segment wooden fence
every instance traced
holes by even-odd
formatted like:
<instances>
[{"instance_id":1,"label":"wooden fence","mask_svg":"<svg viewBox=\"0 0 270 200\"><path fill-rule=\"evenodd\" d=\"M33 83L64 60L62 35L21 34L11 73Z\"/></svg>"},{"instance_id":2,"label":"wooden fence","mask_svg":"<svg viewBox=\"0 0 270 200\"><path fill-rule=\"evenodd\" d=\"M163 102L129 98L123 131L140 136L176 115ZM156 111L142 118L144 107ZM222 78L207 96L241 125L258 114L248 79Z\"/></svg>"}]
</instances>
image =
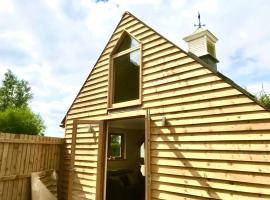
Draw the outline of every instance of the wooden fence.
<instances>
[{"instance_id":1,"label":"wooden fence","mask_svg":"<svg viewBox=\"0 0 270 200\"><path fill-rule=\"evenodd\" d=\"M14 134L0 133L0 200L11 200L15 199L22 200L27 200L31 199L31 189L30 180L31 172L36 172L50 170L52 169L61 170L60 167L62 151L62 146L64 143L64 139L58 138L38 136L18 134Z\"/></svg>"}]
</instances>

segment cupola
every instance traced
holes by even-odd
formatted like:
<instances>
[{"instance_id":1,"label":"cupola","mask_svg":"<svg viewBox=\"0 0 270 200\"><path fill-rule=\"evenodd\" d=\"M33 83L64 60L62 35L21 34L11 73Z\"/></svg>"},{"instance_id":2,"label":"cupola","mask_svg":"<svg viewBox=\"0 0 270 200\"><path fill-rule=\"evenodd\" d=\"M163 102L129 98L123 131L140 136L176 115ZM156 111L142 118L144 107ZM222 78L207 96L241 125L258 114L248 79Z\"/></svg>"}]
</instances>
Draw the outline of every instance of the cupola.
<instances>
[{"instance_id":1,"label":"cupola","mask_svg":"<svg viewBox=\"0 0 270 200\"><path fill-rule=\"evenodd\" d=\"M198 14L198 18L200 24L194 25L198 27L195 31L195 32L188 36L183 38L184 41L187 42L188 46L188 52L190 52L194 54L208 64L212 66L216 69L216 66L219 61L217 60L216 55L215 44L218 40L210 31L206 29L204 24L201 24L200 18L200 14Z\"/></svg>"}]
</instances>

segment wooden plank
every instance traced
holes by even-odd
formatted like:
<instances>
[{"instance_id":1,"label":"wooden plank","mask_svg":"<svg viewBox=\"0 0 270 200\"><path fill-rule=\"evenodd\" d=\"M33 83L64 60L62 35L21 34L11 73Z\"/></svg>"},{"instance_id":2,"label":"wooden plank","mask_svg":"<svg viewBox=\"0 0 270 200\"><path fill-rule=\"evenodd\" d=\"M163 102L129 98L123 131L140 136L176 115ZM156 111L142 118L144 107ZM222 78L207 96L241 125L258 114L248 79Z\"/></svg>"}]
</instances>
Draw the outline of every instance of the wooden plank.
<instances>
[{"instance_id":1,"label":"wooden plank","mask_svg":"<svg viewBox=\"0 0 270 200\"><path fill-rule=\"evenodd\" d=\"M168 56L175 53L176 52L181 53L178 48L172 47L168 47L168 45L163 45L165 46L160 46L156 48L155 47L156 52L159 52L157 53L150 54L146 56L141 57L143 58L143 62L145 63L150 62L154 60L156 60L160 58L164 58L164 56Z\"/></svg>"},{"instance_id":2,"label":"wooden plank","mask_svg":"<svg viewBox=\"0 0 270 200\"><path fill-rule=\"evenodd\" d=\"M181 133L197 133L218 132L224 132L237 131L262 130L270 130L270 122L260 121L253 122L231 122L225 123L207 124L184 126L176 126L172 128L168 127L152 127L152 134L162 134Z\"/></svg>"},{"instance_id":3,"label":"wooden plank","mask_svg":"<svg viewBox=\"0 0 270 200\"><path fill-rule=\"evenodd\" d=\"M69 119L74 119L91 117L98 116L102 115L107 113L107 109L101 109L99 110L91 111L87 113L82 113L69 115Z\"/></svg>"},{"instance_id":4,"label":"wooden plank","mask_svg":"<svg viewBox=\"0 0 270 200\"><path fill-rule=\"evenodd\" d=\"M184 134L186 133L179 134L175 133L168 135L169 134L163 135L152 135L151 140L155 142L164 142L164 143L176 141L183 142L197 142L202 141L207 142L207 141L211 142L216 141L224 142L229 141L227 142L234 141L270 141L270 131L247 131L243 132L222 132L224 133L217 132L198 134L192 134L194 133L188 134Z\"/></svg>"},{"instance_id":5,"label":"wooden plank","mask_svg":"<svg viewBox=\"0 0 270 200\"><path fill-rule=\"evenodd\" d=\"M79 93L81 94L77 97L81 98L85 97L94 96L100 94L107 93L107 91L108 91L106 86L104 87L93 90L89 92L89 91L83 93Z\"/></svg>"},{"instance_id":6,"label":"wooden plank","mask_svg":"<svg viewBox=\"0 0 270 200\"><path fill-rule=\"evenodd\" d=\"M269 185L269 182L270 176L269 176L265 174L248 172L232 171L216 170L212 169L196 168L181 167L179 166L175 167L171 166L168 167L164 166L157 166L153 165L152 168L153 173L172 175L176 175L188 177L193 177L202 178L213 179L223 181L241 182L243 184L247 183L250 184L254 184Z\"/></svg>"},{"instance_id":7,"label":"wooden plank","mask_svg":"<svg viewBox=\"0 0 270 200\"><path fill-rule=\"evenodd\" d=\"M266 120L268 119L270 123L270 113L265 111L256 111L258 112L244 113L235 113L222 115L206 116L195 117L195 116L191 118L175 119L170 119L166 120L166 126L170 126L189 125L196 125L208 123L219 123L232 122L243 121L262 120ZM162 126L162 121L160 120L155 120L157 121L152 121L151 126L158 126L158 127Z\"/></svg>"},{"instance_id":8,"label":"wooden plank","mask_svg":"<svg viewBox=\"0 0 270 200\"><path fill-rule=\"evenodd\" d=\"M8 151L8 155L7 162L5 170L5 175L11 175L12 169L12 161L14 158L13 159L14 144L10 144L9 147ZM4 199L10 199L11 197L12 191L13 181L7 181L3 190L5 194L4 195ZM14 134L10 134L9 137L9 138L13 139L14 138Z\"/></svg>"},{"instance_id":9,"label":"wooden plank","mask_svg":"<svg viewBox=\"0 0 270 200\"><path fill-rule=\"evenodd\" d=\"M163 63L154 67L148 68L143 68L144 84L146 84L146 88L148 86L147 84L151 85L151 82L155 83L157 81L162 81L161 78L165 80L163 81L170 80L171 76L176 76L177 78L177 75L192 71L198 69L203 69L203 67L197 63L190 59L188 59L184 57L184 58L179 59L170 61L165 63Z\"/></svg>"},{"instance_id":10,"label":"wooden plank","mask_svg":"<svg viewBox=\"0 0 270 200\"><path fill-rule=\"evenodd\" d=\"M146 32L150 30L148 29L150 28L144 27L141 28L136 30L134 30L130 32L136 39L137 35L138 35Z\"/></svg>"},{"instance_id":11,"label":"wooden plank","mask_svg":"<svg viewBox=\"0 0 270 200\"><path fill-rule=\"evenodd\" d=\"M167 113L166 111L168 110L164 109L159 111L164 113L166 117L166 119L180 119L193 117L206 116L212 116L228 114L237 113L243 113L247 112L249 113L259 111L263 111L263 108L259 106L252 102L250 103L243 103L247 99L243 97L242 100L245 100L239 102L239 98L237 102L233 102L239 104L231 104L231 101L227 100L227 105L220 100L219 102L220 102L222 106L216 106L214 103L213 107L211 103L207 104L203 107L198 109L192 110L192 107L186 106L191 109L189 110L177 111L177 109L173 110L177 112L173 112ZM152 117L153 120L161 120L161 117L159 113L157 115L153 114ZM155 111L157 114L157 109Z\"/></svg>"},{"instance_id":12,"label":"wooden plank","mask_svg":"<svg viewBox=\"0 0 270 200\"><path fill-rule=\"evenodd\" d=\"M208 76L208 74L201 77L197 77L189 79L183 80L178 80L174 82L171 82L164 84L148 88L146 88L143 90L143 94L149 94L153 93L166 91L175 89L180 88L184 88L192 85L192 86L209 83L218 81L221 80L217 77L210 74Z\"/></svg>"},{"instance_id":13,"label":"wooden plank","mask_svg":"<svg viewBox=\"0 0 270 200\"><path fill-rule=\"evenodd\" d=\"M174 49L180 52L179 49L175 48L171 43L165 43L161 45L160 45L157 47L148 49L143 51L142 56L143 58L147 58L147 56L159 56L159 53L162 50L170 48ZM145 44L146 44L154 40L157 40L161 38L157 35L152 35L152 36L147 38L142 41L144 45ZM158 53L156 53L157 51Z\"/></svg>"},{"instance_id":14,"label":"wooden plank","mask_svg":"<svg viewBox=\"0 0 270 200\"><path fill-rule=\"evenodd\" d=\"M138 29L143 26L140 22L133 18L129 18L128 21L129 19L128 23L127 20L123 23L120 24L117 28L115 32L113 33L114 35L123 31L127 30L129 33L131 30Z\"/></svg>"},{"instance_id":15,"label":"wooden plank","mask_svg":"<svg viewBox=\"0 0 270 200\"><path fill-rule=\"evenodd\" d=\"M97 76L96 78L92 78L87 81L85 85L86 86L93 85L97 84L102 83L107 80L108 80L108 74L106 74L102 72L102 74L97 75ZM105 70L105 68L101 69L104 70Z\"/></svg>"},{"instance_id":16,"label":"wooden plank","mask_svg":"<svg viewBox=\"0 0 270 200\"><path fill-rule=\"evenodd\" d=\"M6 146L2 143L0 143L0 177L4 175L2 171L3 165L4 167L5 162L4 157L5 159L5 149L4 151L5 147L3 146ZM0 182L0 199L2 199L3 189L4 184L1 180ZM3 133L0 133L0 134L2 138Z\"/></svg>"},{"instance_id":17,"label":"wooden plank","mask_svg":"<svg viewBox=\"0 0 270 200\"><path fill-rule=\"evenodd\" d=\"M107 99L103 98L101 98L91 101L87 101L81 102L74 104L73 103L72 109L74 109L84 107L90 107L97 104L103 104L101 103L106 104L107 104Z\"/></svg>"},{"instance_id":18,"label":"wooden plank","mask_svg":"<svg viewBox=\"0 0 270 200\"><path fill-rule=\"evenodd\" d=\"M82 179L74 178L74 185L73 189L75 190L79 188L81 188L79 189L85 192L92 192L90 193L96 194L96 180L92 181L93 180L86 180ZM75 173L75 177L77 177L76 175Z\"/></svg>"},{"instance_id":19,"label":"wooden plank","mask_svg":"<svg viewBox=\"0 0 270 200\"><path fill-rule=\"evenodd\" d=\"M197 159L214 160L219 161L217 160L238 161L245 161L250 162L251 165L254 162L270 162L270 152L250 152L252 151L245 152L241 151L237 151L213 150L181 150L181 151L173 149L169 149L171 150L152 150L151 155L152 157L163 158L171 158L178 159L176 158L187 159Z\"/></svg>"},{"instance_id":20,"label":"wooden plank","mask_svg":"<svg viewBox=\"0 0 270 200\"><path fill-rule=\"evenodd\" d=\"M151 179L152 181L151 174L151 139L150 141L151 135L151 125L150 127L151 122L151 118L149 110L147 110L145 117L145 154L145 194L146 200L151 200L152 197L151 192L151 185L152 187Z\"/></svg>"},{"instance_id":21,"label":"wooden plank","mask_svg":"<svg viewBox=\"0 0 270 200\"><path fill-rule=\"evenodd\" d=\"M167 42L165 39L160 37L161 38L157 38L157 39L147 43L143 45L143 51L147 50L147 49L155 47L163 44ZM143 32L144 32L148 29L144 30L142 29L138 31L140 32L138 33Z\"/></svg>"},{"instance_id":22,"label":"wooden plank","mask_svg":"<svg viewBox=\"0 0 270 200\"><path fill-rule=\"evenodd\" d=\"M26 143L23 143L19 145L22 146L22 152L19 169L18 171L19 175L23 175L24 173L24 167L26 156L27 145ZM22 194L24 186L25 179L24 181L24 179L20 179L19 182L18 191L17 196L18 194L17 198L20 199L20 197L23 197L24 200L24 198ZM24 140L26 137L26 135L21 135L21 139Z\"/></svg>"},{"instance_id":23,"label":"wooden plank","mask_svg":"<svg viewBox=\"0 0 270 200\"><path fill-rule=\"evenodd\" d=\"M151 29L147 30L139 34L134 35L137 37L139 41L140 41L144 44L148 43L159 38L160 38L160 36L156 34L151 30L149 30Z\"/></svg>"},{"instance_id":24,"label":"wooden plank","mask_svg":"<svg viewBox=\"0 0 270 200\"><path fill-rule=\"evenodd\" d=\"M95 182L96 192L96 199L99 200L103 200L105 195L103 194L104 192L104 185L105 169L105 165L104 165L106 157L105 153L106 149L106 139L107 127L104 121L100 121L102 122L99 122L99 126L98 145L98 151L97 170L97 178ZM94 159L94 156L90 156L93 157Z\"/></svg>"},{"instance_id":25,"label":"wooden plank","mask_svg":"<svg viewBox=\"0 0 270 200\"><path fill-rule=\"evenodd\" d=\"M191 142L193 143L187 142L174 141L170 142L166 142L168 143L160 142L152 142L152 148L155 149L164 149L164 150L168 149L189 150L219 150L238 151L269 151L270 149L270 142L268 141L234 141L226 142L228 141L219 142L213 141L215 142Z\"/></svg>"},{"instance_id":26,"label":"wooden plank","mask_svg":"<svg viewBox=\"0 0 270 200\"><path fill-rule=\"evenodd\" d=\"M85 102L89 102L93 101L93 102L97 100L98 99L103 99L101 98L107 99L107 94L105 93L101 93L97 95L87 96L80 98L78 97L75 101L74 103L78 104L82 102L84 103Z\"/></svg>"},{"instance_id":27,"label":"wooden plank","mask_svg":"<svg viewBox=\"0 0 270 200\"><path fill-rule=\"evenodd\" d=\"M181 194L173 192L161 191L156 190L152 190L152 194L154 198L154 199L165 200L171 199L176 200L207 200L205 199L209 200L209 198L205 198L200 196L201 197L192 196L194 195Z\"/></svg>"},{"instance_id":28,"label":"wooden plank","mask_svg":"<svg viewBox=\"0 0 270 200\"><path fill-rule=\"evenodd\" d=\"M144 63L144 67L145 69L156 66L160 65L167 62L173 61L178 59L182 59L183 61L183 63L194 61L191 58L187 57L187 55L183 53L176 52L161 58L155 59L152 61ZM144 45L144 47L146 46L148 45Z\"/></svg>"},{"instance_id":29,"label":"wooden plank","mask_svg":"<svg viewBox=\"0 0 270 200\"><path fill-rule=\"evenodd\" d=\"M17 144L14 144L14 148L13 155L12 154L13 159L11 167L12 167L11 174L18 174L18 167L19 167L21 163L20 158L21 160L21 145ZM10 199L12 199L16 200L18 196L17 192L19 191L17 190L19 186L19 180L15 180L17 181L13 181L12 190L10 190L11 194ZM17 138L21 139L21 135L17 134L13 136L15 137L13 138Z\"/></svg>"},{"instance_id":30,"label":"wooden plank","mask_svg":"<svg viewBox=\"0 0 270 200\"><path fill-rule=\"evenodd\" d=\"M247 172L266 173L270 173L269 163L259 163L253 162L253 164L251 165L245 162L229 161L220 161L222 160L215 161L211 160L183 159L179 159L152 158L152 162L154 165L171 166L188 167L197 168L216 169L223 170L238 171Z\"/></svg>"},{"instance_id":31,"label":"wooden plank","mask_svg":"<svg viewBox=\"0 0 270 200\"><path fill-rule=\"evenodd\" d=\"M215 82L209 83L193 86L178 89L174 89L169 91L160 92L143 96L143 101L147 101L161 99L168 99L166 98L181 96L181 95L194 94L204 91L209 91L217 89L224 89L232 87L229 84L225 83L222 81L217 81Z\"/></svg>"},{"instance_id":32,"label":"wooden plank","mask_svg":"<svg viewBox=\"0 0 270 200\"><path fill-rule=\"evenodd\" d=\"M163 99L157 99L153 101L149 102L144 102L144 108L151 108L151 114L163 113L172 112L183 111L187 111L205 108L210 108L226 106L238 104L253 103L253 105L257 105L249 99L242 95L236 90L229 88L221 88L221 89L206 91L200 93L190 94L185 95L171 98Z\"/></svg>"},{"instance_id":33,"label":"wooden plank","mask_svg":"<svg viewBox=\"0 0 270 200\"><path fill-rule=\"evenodd\" d=\"M72 194L73 182L74 174L73 167L74 169L75 155L74 157L75 153L76 138L78 123L77 125L77 120L73 120L73 126L72 139L71 152L71 156L69 172L68 189L68 200L71 200L72 198Z\"/></svg>"},{"instance_id":34,"label":"wooden plank","mask_svg":"<svg viewBox=\"0 0 270 200\"><path fill-rule=\"evenodd\" d=\"M179 184L183 186L186 185L187 187L189 186L193 186L205 188L214 189L228 190L232 192L234 191L247 193L245 192L257 194L270 195L270 186L265 186L258 184L243 184L238 182L226 181L221 181L212 179L208 179L203 177L199 178L188 177L184 177L176 175L173 176L171 175L158 174L154 173L152 177L153 181L157 182L166 183Z\"/></svg>"},{"instance_id":35,"label":"wooden plank","mask_svg":"<svg viewBox=\"0 0 270 200\"><path fill-rule=\"evenodd\" d=\"M0 137L0 143L17 143L21 144L19 143L26 144L36 144L37 142L37 141L30 139L31 140L27 139L8 139L10 138L2 139ZM51 142L49 141L38 141L39 144L62 144L64 140L62 139L54 141Z\"/></svg>"},{"instance_id":36,"label":"wooden plank","mask_svg":"<svg viewBox=\"0 0 270 200\"><path fill-rule=\"evenodd\" d=\"M107 104L105 103L103 103L99 105L95 105L79 108L78 108L70 110L69 114L72 115L76 114L80 114L93 111L100 110L106 110L107 108Z\"/></svg>"},{"instance_id":37,"label":"wooden plank","mask_svg":"<svg viewBox=\"0 0 270 200\"><path fill-rule=\"evenodd\" d=\"M79 161L75 160L74 165L76 166L91 167L96 168L97 166L97 161L87 161L89 162L85 161Z\"/></svg>"},{"instance_id":38,"label":"wooden plank","mask_svg":"<svg viewBox=\"0 0 270 200\"><path fill-rule=\"evenodd\" d=\"M156 182L153 183L153 188L157 190L164 191L172 192L176 192L188 194L192 194L198 196L200 196L213 199L231 199L236 200L245 199L250 200L265 199L269 199L269 195L254 194L246 193L246 194L234 192L220 190L210 189L212 190L205 189L201 187L187 187L179 185L167 184L164 183L160 184Z\"/></svg>"},{"instance_id":39,"label":"wooden plank","mask_svg":"<svg viewBox=\"0 0 270 200\"><path fill-rule=\"evenodd\" d=\"M92 91L90 90L100 89L106 87L108 87L108 82L102 82L104 83L95 84L97 85L84 86L81 91L82 93L86 93ZM107 68L105 71L107 72Z\"/></svg>"}]
</instances>

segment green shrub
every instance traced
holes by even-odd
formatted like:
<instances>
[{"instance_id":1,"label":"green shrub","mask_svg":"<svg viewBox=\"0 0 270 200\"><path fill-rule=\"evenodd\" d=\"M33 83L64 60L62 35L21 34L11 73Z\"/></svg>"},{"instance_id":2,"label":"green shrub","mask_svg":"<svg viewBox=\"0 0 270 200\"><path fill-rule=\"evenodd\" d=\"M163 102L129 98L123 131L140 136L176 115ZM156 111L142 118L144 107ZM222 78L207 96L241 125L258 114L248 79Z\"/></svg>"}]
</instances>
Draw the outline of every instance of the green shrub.
<instances>
[{"instance_id":1,"label":"green shrub","mask_svg":"<svg viewBox=\"0 0 270 200\"><path fill-rule=\"evenodd\" d=\"M8 108L4 109L6 110L0 111L0 132L15 133L22 134L43 135L43 134L45 130L45 126L43 121L41 117L37 114L33 113L28 107L24 106L25 107L13 108Z\"/></svg>"},{"instance_id":2,"label":"green shrub","mask_svg":"<svg viewBox=\"0 0 270 200\"><path fill-rule=\"evenodd\" d=\"M270 95L265 92L263 88L257 97L256 97L259 102L260 102L268 108L270 109Z\"/></svg>"}]
</instances>

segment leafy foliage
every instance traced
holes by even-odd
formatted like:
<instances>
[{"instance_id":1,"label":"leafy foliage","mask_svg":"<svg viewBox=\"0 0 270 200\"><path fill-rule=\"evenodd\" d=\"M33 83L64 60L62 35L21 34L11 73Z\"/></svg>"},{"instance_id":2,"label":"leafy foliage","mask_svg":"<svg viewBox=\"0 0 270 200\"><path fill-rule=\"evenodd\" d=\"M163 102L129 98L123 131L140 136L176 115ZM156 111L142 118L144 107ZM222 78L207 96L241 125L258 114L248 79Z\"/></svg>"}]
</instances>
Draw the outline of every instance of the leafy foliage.
<instances>
[{"instance_id":1,"label":"leafy foliage","mask_svg":"<svg viewBox=\"0 0 270 200\"><path fill-rule=\"evenodd\" d=\"M31 89L27 81L22 80L18 80L18 79L9 69L7 73L5 73L5 77L0 88L0 111L2 111L9 107L14 108L16 108L24 106L28 106L28 102L32 99L33 96L30 91Z\"/></svg>"},{"instance_id":2,"label":"leafy foliage","mask_svg":"<svg viewBox=\"0 0 270 200\"><path fill-rule=\"evenodd\" d=\"M5 75L4 79L0 88L0 132L17 133L29 134L38 135L43 135L45 130L45 126L43 121L40 115L33 113L29 107L29 102L33 97L31 92L31 88L28 83L28 82L23 80L19 80L9 69Z\"/></svg>"},{"instance_id":3,"label":"leafy foliage","mask_svg":"<svg viewBox=\"0 0 270 200\"><path fill-rule=\"evenodd\" d=\"M25 107L13 108L10 107L1 112L0 113L0 132L17 133L26 134L39 135L43 135L45 128L44 123L42 119L39 115L32 112L29 108L24 106Z\"/></svg>"},{"instance_id":4,"label":"leafy foliage","mask_svg":"<svg viewBox=\"0 0 270 200\"><path fill-rule=\"evenodd\" d=\"M270 94L267 94L264 90L263 88L257 97L257 100L267 107L268 108L270 109Z\"/></svg>"},{"instance_id":5,"label":"leafy foliage","mask_svg":"<svg viewBox=\"0 0 270 200\"><path fill-rule=\"evenodd\" d=\"M111 141L109 142L111 142L110 146L111 148L111 152L110 152L112 157L117 158L117 157L121 157L121 145L122 139L121 141L122 136L120 135L114 134L109 135L111 136Z\"/></svg>"}]
</instances>

